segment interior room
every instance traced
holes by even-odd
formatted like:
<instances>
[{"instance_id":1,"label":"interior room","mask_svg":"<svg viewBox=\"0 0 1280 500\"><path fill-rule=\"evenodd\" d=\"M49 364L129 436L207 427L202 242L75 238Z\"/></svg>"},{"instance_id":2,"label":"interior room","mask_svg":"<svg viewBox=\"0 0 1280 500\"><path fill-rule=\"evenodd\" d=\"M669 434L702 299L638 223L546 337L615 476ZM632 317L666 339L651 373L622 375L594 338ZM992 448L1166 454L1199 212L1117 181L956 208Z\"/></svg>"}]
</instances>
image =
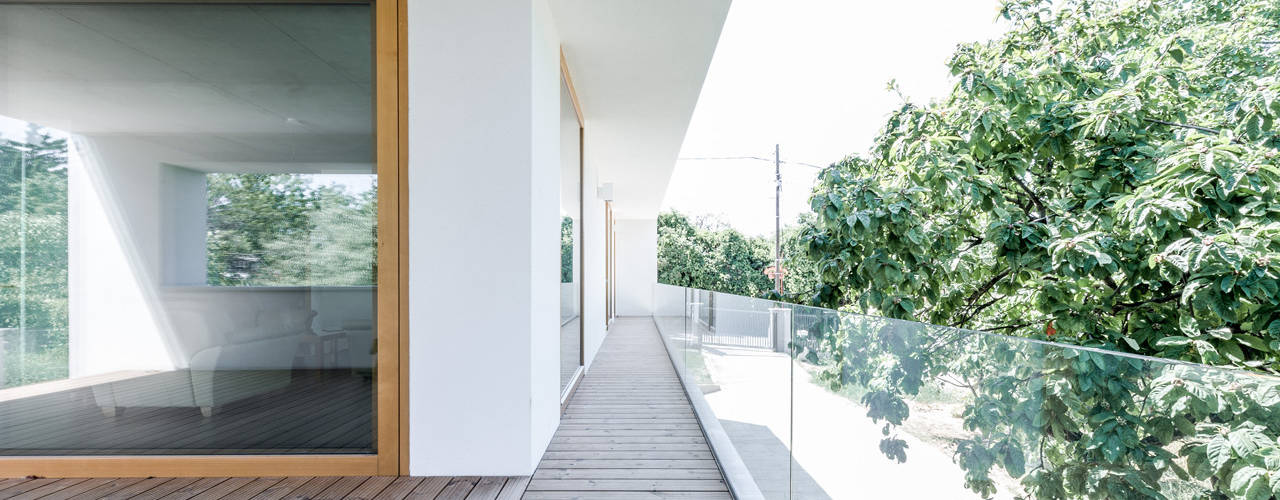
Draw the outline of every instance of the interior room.
<instances>
[{"instance_id":1,"label":"interior room","mask_svg":"<svg viewBox=\"0 0 1280 500\"><path fill-rule=\"evenodd\" d=\"M373 73L370 5L1 4L0 19L0 228L19 237L0 244L0 441L0 455L373 453L378 182L373 159Z\"/></svg>"}]
</instances>

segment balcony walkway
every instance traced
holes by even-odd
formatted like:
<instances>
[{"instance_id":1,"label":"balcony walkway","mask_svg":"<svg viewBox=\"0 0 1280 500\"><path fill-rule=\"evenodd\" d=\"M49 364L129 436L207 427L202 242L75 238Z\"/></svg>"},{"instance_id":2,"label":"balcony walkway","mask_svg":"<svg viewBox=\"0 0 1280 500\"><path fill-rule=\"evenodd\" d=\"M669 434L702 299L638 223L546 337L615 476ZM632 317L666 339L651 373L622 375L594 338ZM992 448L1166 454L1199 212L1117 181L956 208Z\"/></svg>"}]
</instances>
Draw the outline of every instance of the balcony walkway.
<instances>
[{"instance_id":1,"label":"balcony walkway","mask_svg":"<svg viewBox=\"0 0 1280 500\"><path fill-rule=\"evenodd\" d=\"M648 499L667 498L690 499L727 499L731 497L651 317L617 318L590 370L569 402L559 428L533 477L523 498L527 500L562 499Z\"/></svg>"},{"instance_id":2,"label":"balcony walkway","mask_svg":"<svg viewBox=\"0 0 1280 500\"><path fill-rule=\"evenodd\" d=\"M203 500L219 499L294 500L351 498L385 500L424 499L458 500L469 499L534 500L559 499L731 499L729 492L651 318L618 318L591 368L568 405L559 428L533 477L360 477L194 478L0 479L0 500L126 499Z\"/></svg>"}]
</instances>

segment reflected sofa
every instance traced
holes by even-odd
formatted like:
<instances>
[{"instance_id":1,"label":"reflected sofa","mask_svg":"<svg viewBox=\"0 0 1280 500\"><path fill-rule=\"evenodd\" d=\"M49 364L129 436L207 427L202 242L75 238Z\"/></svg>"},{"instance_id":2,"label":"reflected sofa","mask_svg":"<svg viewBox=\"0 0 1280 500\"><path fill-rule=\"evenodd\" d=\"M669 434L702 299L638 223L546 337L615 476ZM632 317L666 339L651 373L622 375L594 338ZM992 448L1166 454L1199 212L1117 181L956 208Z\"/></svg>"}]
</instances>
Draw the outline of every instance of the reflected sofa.
<instances>
[{"instance_id":1,"label":"reflected sofa","mask_svg":"<svg viewBox=\"0 0 1280 500\"><path fill-rule=\"evenodd\" d=\"M311 324L316 314L310 307L308 293L296 290L207 290L204 294L182 293L164 303L171 326L170 349L179 360L178 369L94 386L93 392L96 403L106 416L114 416L120 408L139 407L198 407L204 416L210 417L218 407L253 396L283 388L291 382L294 362L300 341L312 333Z\"/></svg>"}]
</instances>

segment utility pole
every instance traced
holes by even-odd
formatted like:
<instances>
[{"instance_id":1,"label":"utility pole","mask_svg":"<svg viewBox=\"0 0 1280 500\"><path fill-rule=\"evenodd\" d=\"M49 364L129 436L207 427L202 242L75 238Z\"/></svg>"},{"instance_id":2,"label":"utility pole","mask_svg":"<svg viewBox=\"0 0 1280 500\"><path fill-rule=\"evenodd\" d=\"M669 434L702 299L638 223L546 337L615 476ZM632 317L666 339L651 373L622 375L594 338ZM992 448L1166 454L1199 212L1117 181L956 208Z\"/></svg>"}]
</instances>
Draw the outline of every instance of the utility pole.
<instances>
[{"instance_id":1,"label":"utility pole","mask_svg":"<svg viewBox=\"0 0 1280 500\"><path fill-rule=\"evenodd\" d=\"M775 292L781 295L783 275L781 247L780 242L781 221L780 210L780 200L782 188L782 184L780 168L780 144L775 144L775 179L776 183L775 204Z\"/></svg>"}]
</instances>

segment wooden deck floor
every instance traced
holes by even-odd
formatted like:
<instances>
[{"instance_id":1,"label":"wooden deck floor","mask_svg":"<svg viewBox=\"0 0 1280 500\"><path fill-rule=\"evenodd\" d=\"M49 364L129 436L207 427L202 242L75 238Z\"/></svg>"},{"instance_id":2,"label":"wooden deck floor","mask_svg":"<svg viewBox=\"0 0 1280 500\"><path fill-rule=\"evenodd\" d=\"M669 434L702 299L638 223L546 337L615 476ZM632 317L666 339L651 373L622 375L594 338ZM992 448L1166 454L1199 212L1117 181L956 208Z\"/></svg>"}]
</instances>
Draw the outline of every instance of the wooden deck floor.
<instances>
[{"instance_id":1,"label":"wooden deck floor","mask_svg":"<svg viewBox=\"0 0 1280 500\"><path fill-rule=\"evenodd\" d=\"M0 479L0 499L25 500L47 499L52 500L142 499L155 500L210 500L223 498L264 500L341 499L401 500L405 499L426 500L432 499L449 500L518 500L529 479L525 477L290 477L286 478L190 478Z\"/></svg>"},{"instance_id":2,"label":"wooden deck floor","mask_svg":"<svg viewBox=\"0 0 1280 500\"><path fill-rule=\"evenodd\" d=\"M85 499L210 500L220 498L267 500L337 499L342 498L390 500L417 499L728 499L732 498L650 318L619 318L563 415L561 424L533 477L365 477L9 479L0 479L0 500Z\"/></svg>"},{"instance_id":3,"label":"wooden deck floor","mask_svg":"<svg viewBox=\"0 0 1280 500\"><path fill-rule=\"evenodd\" d=\"M570 402L560 426L533 477L523 498L528 500L633 498L726 499L731 497L687 398L675 373L651 317L617 319L597 356Z\"/></svg>"}]
</instances>

